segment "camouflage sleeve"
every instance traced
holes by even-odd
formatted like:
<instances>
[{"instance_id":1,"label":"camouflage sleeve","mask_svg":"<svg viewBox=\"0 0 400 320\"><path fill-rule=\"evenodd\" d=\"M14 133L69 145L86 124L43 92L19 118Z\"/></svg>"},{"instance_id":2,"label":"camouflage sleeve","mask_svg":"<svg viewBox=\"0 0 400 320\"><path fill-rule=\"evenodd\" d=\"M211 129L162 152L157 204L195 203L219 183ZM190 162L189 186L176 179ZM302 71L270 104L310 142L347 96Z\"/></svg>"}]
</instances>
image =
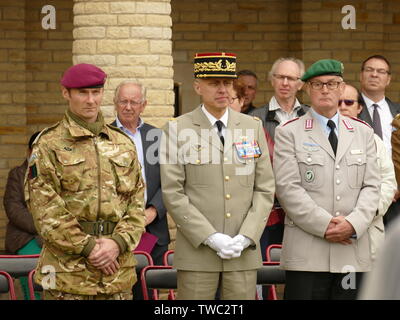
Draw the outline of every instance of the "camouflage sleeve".
<instances>
[{"instance_id":1,"label":"camouflage sleeve","mask_svg":"<svg viewBox=\"0 0 400 320\"><path fill-rule=\"evenodd\" d=\"M129 174L132 185L129 192L121 195L121 197L125 199L126 203L126 209L125 213L118 223L111 238L116 241L120 249L120 252L123 253L128 250L131 251L135 249L139 243L141 236L145 230L144 198L144 183L141 174L141 166L135 151ZM124 177L119 177L120 179Z\"/></svg>"},{"instance_id":2,"label":"camouflage sleeve","mask_svg":"<svg viewBox=\"0 0 400 320\"><path fill-rule=\"evenodd\" d=\"M29 209L32 214L35 226L38 232L48 246L53 247L67 254L81 254L87 256L95 244L95 239L91 236L83 232L77 220L72 213L67 210L64 200L60 196L61 187L59 178L57 175L55 164L55 155L45 145L35 144L33 148L32 155L29 160L28 168L25 179L25 198Z\"/></svg>"}]
</instances>

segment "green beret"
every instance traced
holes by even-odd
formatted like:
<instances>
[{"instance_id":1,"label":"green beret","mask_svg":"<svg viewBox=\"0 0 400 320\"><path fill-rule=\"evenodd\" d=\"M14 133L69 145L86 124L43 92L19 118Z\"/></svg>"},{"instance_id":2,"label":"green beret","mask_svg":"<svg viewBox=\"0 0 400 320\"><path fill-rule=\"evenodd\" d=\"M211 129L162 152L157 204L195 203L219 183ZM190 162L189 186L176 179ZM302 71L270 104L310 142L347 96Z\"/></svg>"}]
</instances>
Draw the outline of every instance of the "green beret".
<instances>
[{"instance_id":1,"label":"green beret","mask_svg":"<svg viewBox=\"0 0 400 320\"><path fill-rule=\"evenodd\" d=\"M314 77L324 75L333 75L342 76L343 74L344 69L343 64L339 61L331 59L323 59L318 61L311 65L301 78L301 80L305 82L306 81Z\"/></svg>"}]
</instances>

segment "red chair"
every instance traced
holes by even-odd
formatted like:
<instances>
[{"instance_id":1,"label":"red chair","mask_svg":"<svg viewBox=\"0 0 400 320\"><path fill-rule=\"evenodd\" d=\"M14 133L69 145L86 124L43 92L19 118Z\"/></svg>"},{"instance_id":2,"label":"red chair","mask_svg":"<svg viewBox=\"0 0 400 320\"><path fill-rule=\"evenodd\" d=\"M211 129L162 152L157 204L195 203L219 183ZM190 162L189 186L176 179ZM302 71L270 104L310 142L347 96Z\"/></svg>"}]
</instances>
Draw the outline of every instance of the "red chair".
<instances>
[{"instance_id":1,"label":"red chair","mask_svg":"<svg viewBox=\"0 0 400 320\"><path fill-rule=\"evenodd\" d=\"M168 300L175 300L175 295L173 291L175 289L177 289L177 270L170 266L148 266L143 268L141 272L141 281L142 289L144 300L151 300L148 293L148 290L152 290L152 300L159 300L159 296L158 293L159 289L168 289L169 291Z\"/></svg>"},{"instance_id":2,"label":"red chair","mask_svg":"<svg viewBox=\"0 0 400 320\"><path fill-rule=\"evenodd\" d=\"M13 279L10 274L4 271L0 271L0 293L9 293L10 300L17 300L14 286Z\"/></svg>"},{"instance_id":3,"label":"red chair","mask_svg":"<svg viewBox=\"0 0 400 320\"><path fill-rule=\"evenodd\" d=\"M271 244L273 245L269 245L266 249L266 260L267 262L280 264L280 258L282 247L282 245L280 244Z\"/></svg>"},{"instance_id":4,"label":"red chair","mask_svg":"<svg viewBox=\"0 0 400 320\"><path fill-rule=\"evenodd\" d=\"M13 278L24 277L28 277L30 271L36 268L37 263L40 255L37 254L33 255L0 255L0 270L4 271L10 274Z\"/></svg>"},{"instance_id":5,"label":"red chair","mask_svg":"<svg viewBox=\"0 0 400 320\"><path fill-rule=\"evenodd\" d=\"M267 261L263 262L264 267L266 265L275 265L279 266L280 264L280 257L282 246L281 244L271 244L273 245L269 245L266 249L266 260ZM276 286L271 284L268 288L268 300L278 300L277 297L276 290Z\"/></svg>"},{"instance_id":6,"label":"red chair","mask_svg":"<svg viewBox=\"0 0 400 320\"><path fill-rule=\"evenodd\" d=\"M165 252L163 256L163 265L166 266L172 266L173 264L173 262L174 250L169 250Z\"/></svg>"}]
</instances>

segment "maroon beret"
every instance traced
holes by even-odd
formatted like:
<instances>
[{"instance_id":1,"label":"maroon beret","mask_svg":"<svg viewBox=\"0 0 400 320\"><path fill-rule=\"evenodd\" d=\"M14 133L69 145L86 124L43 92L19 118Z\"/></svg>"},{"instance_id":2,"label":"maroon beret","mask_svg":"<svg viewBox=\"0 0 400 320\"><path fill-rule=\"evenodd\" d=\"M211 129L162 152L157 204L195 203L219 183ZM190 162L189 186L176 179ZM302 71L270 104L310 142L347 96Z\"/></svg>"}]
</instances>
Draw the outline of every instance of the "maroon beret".
<instances>
[{"instance_id":1,"label":"maroon beret","mask_svg":"<svg viewBox=\"0 0 400 320\"><path fill-rule=\"evenodd\" d=\"M67 88L88 88L103 87L107 76L102 70L94 65L82 63L73 66L66 70L61 80L61 85Z\"/></svg>"}]
</instances>

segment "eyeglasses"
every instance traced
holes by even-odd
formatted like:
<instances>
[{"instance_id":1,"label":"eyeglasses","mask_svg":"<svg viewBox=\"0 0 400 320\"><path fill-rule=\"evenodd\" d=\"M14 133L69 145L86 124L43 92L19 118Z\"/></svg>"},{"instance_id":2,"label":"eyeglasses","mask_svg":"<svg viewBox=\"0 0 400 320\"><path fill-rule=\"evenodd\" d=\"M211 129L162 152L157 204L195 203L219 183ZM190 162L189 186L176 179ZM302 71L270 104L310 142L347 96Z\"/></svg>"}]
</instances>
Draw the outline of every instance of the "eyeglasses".
<instances>
[{"instance_id":1,"label":"eyeglasses","mask_svg":"<svg viewBox=\"0 0 400 320\"><path fill-rule=\"evenodd\" d=\"M337 89L342 82L340 81L335 81L323 82L318 81L314 82L309 82L311 86L314 90L322 90L323 86L326 86L328 90L333 90Z\"/></svg>"},{"instance_id":2,"label":"eyeglasses","mask_svg":"<svg viewBox=\"0 0 400 320\"><path fill-rule=\"evenodd\" d=\"M140 101L141 102L136 101L126 100L121 100L123 101L118 101L119 105L126 107L129 104L133 106L137 106L142 104L144 102Z\"/></svg>"},{"instance_id":3,"label":"eyeglasses","mask_svg":"<svg viewBox=\"0 0 400 320\"><path fill-rule=\"evenodd\" d=\"M344 102L346 106L351 106L358 100L346 99L342 99L344 100L339 100L338 103L339 106Z\"/></svg>"},{"instance_id":4,"label":"eyeglasses","mask_svg":"<svg viewBox=\"0 0 400 320\"><path fill-rule=\"evenodd\" d=\"M300 79L301 78L289 76L278 74L273 74L273 77L278 80L283 81L284 81L286 78L288 82L294 82Z\"/></svg>"},{"instance_id":5,"label":"eyeglasses","mask_svg":"<svg viewBox=\"0 0 400 320\"><path fill-rule=\"evenodd\" d=\"M386 70L381 68L382 69L376 69L371 67L367 67L363 69L364 72L369 73L374 73L376 71L378 74L383 75L390 74L390 71Z\"/></svg>"}]
</instances>

